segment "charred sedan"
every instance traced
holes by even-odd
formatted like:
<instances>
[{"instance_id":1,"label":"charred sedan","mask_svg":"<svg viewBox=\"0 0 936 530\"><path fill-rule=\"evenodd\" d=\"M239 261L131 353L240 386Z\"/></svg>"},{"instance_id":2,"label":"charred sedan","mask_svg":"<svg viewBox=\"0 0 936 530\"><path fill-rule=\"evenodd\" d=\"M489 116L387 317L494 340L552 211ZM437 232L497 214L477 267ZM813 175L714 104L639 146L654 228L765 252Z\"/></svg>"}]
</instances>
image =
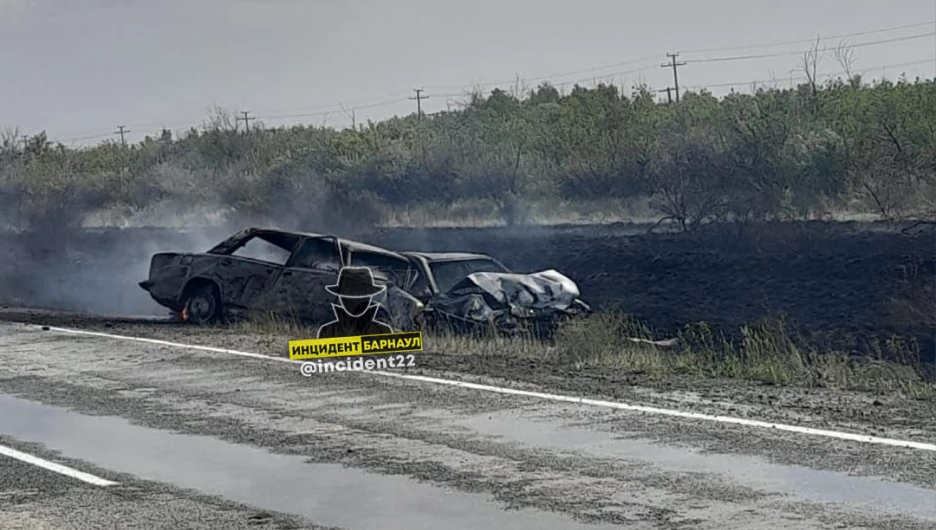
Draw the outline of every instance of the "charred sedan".
<instances>
[{"instance_id":1,"label":"charred sedan","mask_svg":"<svg viewBox=\"0 0 936 530\"><path fill-rule=\"evenodd\" d=\"M256 228L249 228L235 234L203 253L159 253L152 256L148 280L139 283L157 303L172 310L183 320L201 324L209 324L243 317L251 313L279 315L311 323L322 324L335 318L332 305L338 301L324 287L336 284L341 267L350 265L371 267L375 281L389 287L373 301L381 305L378 316L399 330L414 329L424 304L401 288L418 275L409 258L382 248L327 235Z\"/></svg>"},{"instance_id":2,"label":"charred sedan","mask_svg":"<svg viewBox=\"0 0 936 530\"><path fill-rule=\"evenodd\" d=\"M487 255L471 253L400 252L412 261L420 274L409 286L409 292L426 304L423 317L428 324L441 323L461 331L471 331L493 327L501 332L512 333L527 330L539 336L549 336L561 320L587 315L592 310L580 297L578 286L569 278L555 270L549 270L525 274L512 272L503 263Z\"/></svg>"}]
</instances>

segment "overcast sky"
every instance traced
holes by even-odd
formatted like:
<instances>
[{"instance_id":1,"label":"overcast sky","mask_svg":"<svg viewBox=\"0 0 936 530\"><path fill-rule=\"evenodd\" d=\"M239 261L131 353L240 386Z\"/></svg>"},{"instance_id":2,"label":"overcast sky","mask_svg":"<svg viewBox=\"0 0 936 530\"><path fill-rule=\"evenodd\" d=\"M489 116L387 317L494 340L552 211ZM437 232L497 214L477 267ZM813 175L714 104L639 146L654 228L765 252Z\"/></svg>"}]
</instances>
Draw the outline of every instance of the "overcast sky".
<instances>
[{"instance_id":1,"label":"overcast sky","mask_svg":"<svg viewBox=\"0 0 936 530\"><path fill-rule=\"evenodd\" d=\"M672 84L672 71L660 67L668 52L680 51L679 83L685 88L774 79L787 83L809 44L762 46L916 24L924 25L851 37L855 69L873 77L906 75L932 78L936 73L936 38L932 35L885 43L878 42L936 32L936 0L666 0L658 2L615 0L0 0L0 127L18 127L23 135L46 130L50 137L69 143L78 137L111 134L120 123L130 128L132 141L165 127L176 130L201 123L212 105L263 117L269 126L310 123L344 126L350 122L338 104L354 109L358 121L414 112L413 88L424 88L426 112L441 110L475 84L487 89L520 76L534 85L546 76L558 83L610 80L628 87L641 80L660 90ZM828 52L819 67L820 73L836 73L843 69ZM783 55L743 60L696 62L692 60L743 55ZM731 87L717 85L710 90L721 95ZM834 47L843 39L828 39L821 46Z\"/></svg>"}]
</instances>

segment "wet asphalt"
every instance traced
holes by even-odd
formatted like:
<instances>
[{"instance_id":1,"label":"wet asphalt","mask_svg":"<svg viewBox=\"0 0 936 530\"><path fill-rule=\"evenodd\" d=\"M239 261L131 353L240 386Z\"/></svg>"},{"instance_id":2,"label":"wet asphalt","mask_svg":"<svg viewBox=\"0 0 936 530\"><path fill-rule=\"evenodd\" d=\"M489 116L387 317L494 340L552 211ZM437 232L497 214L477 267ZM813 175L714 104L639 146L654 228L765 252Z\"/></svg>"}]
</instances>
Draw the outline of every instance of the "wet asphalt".
<instances>
[{"instance_id":1,"label":"wet asphalt","mask_svg":"<svg viewBox=\"0 0 936 530\"><path fill-rule=\"evenodd\" d=\"M304 378L293 364L107 338L64 334L32 325L0 323L0 444L118 482L115 486L99 487L0 455L0 528L344 528L349 529L527 528L936 528L936 452L885 446L499 394L363 374L330 374Z\"/></svg>"}]
</instances>

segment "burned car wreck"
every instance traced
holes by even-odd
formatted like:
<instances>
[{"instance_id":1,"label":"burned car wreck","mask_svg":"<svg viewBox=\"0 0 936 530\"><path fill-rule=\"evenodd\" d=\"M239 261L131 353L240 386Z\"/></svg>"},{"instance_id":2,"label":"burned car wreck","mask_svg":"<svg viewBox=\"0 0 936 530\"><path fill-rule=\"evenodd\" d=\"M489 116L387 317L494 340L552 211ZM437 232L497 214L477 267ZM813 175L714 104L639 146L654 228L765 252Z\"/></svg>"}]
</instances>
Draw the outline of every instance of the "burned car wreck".
<instances>
[{"instance_id":1,"label":"burned car wreck","mask_svg":"<svg viewBox=\"0 0 936 530\"><path fill-rule=\"evenodd\" d=\"M395 330L416 329L423 303L398 287L407 283L413 268L408 258L384 249L327 235L255 228L249 228L235 234L205 252L195 253L164 252L152 255L148 279L139 283L157 303L172 310L182 320L200 324L211 324L259 314L275 315L310 323L323 324L334 319L332 304L338 301L325 288L335 284L342 266L370 266L376 282L388 287L373 300L380 305L378 313L380 320L391 324Z\"/></svg>"},{"instance_id":2,"label":"burned car wreck","mask_svg":"<svg viewBox=\"0 0 936 530\"><path fill-rule=\"evenodd\" d=\"M587 315L592 311L589 305L580 299L580 292L574 281L554 269L526 274L512 272L501 262L485 254L459 253L400 252L414 262L423 280L408 291L426 304L422 319L427 325L442 325L458 331L480 331L492 326L500 332L511 333L527 331L539 336L550 336L559 323L566 319Z\"/></svg>"},{"instance_id":3,"label":"burned car wreck","mask_svg":"<svg viewBox=\"0 0 936 530\"><path fill-rule=\"evenodd\" d=\"M335 284L342 266L369 267L376 283L388 287L373 301L381 306L377 315L396 330L409 330L442 325L459 332L493 329L507 334L529 329L539 334L550 331L564 319L588 314L591 310L581 299L576 283L554 270L525 274L514 273L496 259L482 254L454 253L398 252L329 235L256 228L248 228L233 235L203 253L164 252L152 255L148 279L139 283L157 303L173 311L181 320L201 324L235 320L253 314L271 314L320 325L334 319L333 304L338 301L324 287Z\"/></svg>"}]
</instances>

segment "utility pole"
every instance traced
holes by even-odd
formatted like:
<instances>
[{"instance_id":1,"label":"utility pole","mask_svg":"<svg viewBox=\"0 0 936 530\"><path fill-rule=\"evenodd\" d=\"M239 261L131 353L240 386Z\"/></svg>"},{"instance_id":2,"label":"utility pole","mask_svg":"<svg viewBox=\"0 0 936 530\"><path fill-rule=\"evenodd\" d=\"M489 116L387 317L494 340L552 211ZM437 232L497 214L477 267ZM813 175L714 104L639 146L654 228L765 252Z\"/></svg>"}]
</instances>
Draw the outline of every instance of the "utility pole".
<instances>
[{"instance_id":1,"label":"utility pole","mask_svg":"<svg viewBox=\"0 0 936 530\"><path fill-rule=\"evenodd\" d=\"M22 135L21 138L23 142L24 147L23 150L24 154L27 150L28 146L29 135Z\"/></svg>"},{"instance_id":2,"label":"utility pole","mask_svg":"<svg viewBox=\"0 0 936 530\"><path fill-rule=\"evenodd\" d=\"M124 147L126 146L125 137L125 133L130 132L132 131L126 130L126 129L124 125L120 125L119 124L118 129L115 133L115 134L119 134L121 139L121 143Z\"/></svg>"},{"instance_id":3,"label":"utility pole","mask_svg":"<svg viewBox=\"0 0 936 530\"><path fill-rule=\"evenodd\" d=\"M671 63L665 63L661 64L661 67L666 68L672 68L673 72L676 98L675 99L678 104L680 100L677 67L679 66L683 66L686 64L685 62L677 63L678 52L676 53L667 53L666 55L671 59Z\"/></svg>"},{"instance_id":4,"label":"utility pole","mask_svg":"<svg viewBox=\"0 0 936 530\"><path fill-rule=\"evenodd\" d=\"M249 111L243 111L240 113L244 116L242 117L238 117L236 118L238 122L240 121L244 121L245 123L245 130L248 134L249 132L249 121L257 118L249 117Z\"/></svg>"},{"instance_id":5,"label":"utility pole","mask_svg":"<svg viewBox=\"0 0 936 530\"><path fill-rule=\"evenodd\" d=\"M421 93L425 90L421 89L414 89L416 96L408 98L411 100L415 100L417 103L417 115L418 119L422 119L421 102L424 99L428 99L428 96L422 96Z\"/></svg>"},{"instance_id":6,"label":"utility pole","mask_svg":"<svg viewBox=\"0 0 936 530\"><path fill-rule=\"evenodd\" d=\"M672 99L672 87L666 87L665 89L658 91L661 92L666 92L667 96L667 100L668 104L672 104L673 100Z\"/></svg>"}]
</instances>

